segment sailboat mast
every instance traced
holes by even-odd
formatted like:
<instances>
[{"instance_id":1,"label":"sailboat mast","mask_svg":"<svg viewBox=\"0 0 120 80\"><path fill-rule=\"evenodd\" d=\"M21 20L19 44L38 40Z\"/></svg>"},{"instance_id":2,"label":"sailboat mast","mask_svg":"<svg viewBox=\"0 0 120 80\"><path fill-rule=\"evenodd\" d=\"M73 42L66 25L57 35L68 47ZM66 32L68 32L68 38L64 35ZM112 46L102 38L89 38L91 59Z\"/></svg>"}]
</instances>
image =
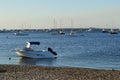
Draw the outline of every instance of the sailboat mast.
<instances>
[{"instance_id":1,"label":"sailboat mast","mask_svg":"<svg viewBox=\"0 0 120 80\"><path fill-rule=\"evenodd\" d=\"M71 21L71 31L72 33L73 25L74 24L72 18Z\"/></svg>"},{"instance_id":2,"label":"sailboat mast","mask_svg":"<svg viewBox=\"0 0 120 80\"><path fill-rule=\"evenodd\" d=\"M71 28L73 28L73 20L71 18Z\"/></svg>"}]
</instances>

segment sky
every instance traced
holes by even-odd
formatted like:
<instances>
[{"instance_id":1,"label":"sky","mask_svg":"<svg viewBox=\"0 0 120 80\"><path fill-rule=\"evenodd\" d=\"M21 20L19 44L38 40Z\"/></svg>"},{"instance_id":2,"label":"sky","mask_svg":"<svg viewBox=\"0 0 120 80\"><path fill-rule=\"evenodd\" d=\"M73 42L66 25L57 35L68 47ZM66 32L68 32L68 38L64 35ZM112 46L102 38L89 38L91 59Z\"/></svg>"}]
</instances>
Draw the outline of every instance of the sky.
<instances>
[{"instance_id":1,"label":"sky","mask_svg":"<svg viewBox=\"0 0 120 80\"><path fill-rule=\"evenodd\" d=\"M3 29L33 29L56 28L87 28L91 27L98 28L120 28L120 0L0 0L0 28ZM73 23L73 26L71 26L71 23Z\"/></svg>"}]
</instances>

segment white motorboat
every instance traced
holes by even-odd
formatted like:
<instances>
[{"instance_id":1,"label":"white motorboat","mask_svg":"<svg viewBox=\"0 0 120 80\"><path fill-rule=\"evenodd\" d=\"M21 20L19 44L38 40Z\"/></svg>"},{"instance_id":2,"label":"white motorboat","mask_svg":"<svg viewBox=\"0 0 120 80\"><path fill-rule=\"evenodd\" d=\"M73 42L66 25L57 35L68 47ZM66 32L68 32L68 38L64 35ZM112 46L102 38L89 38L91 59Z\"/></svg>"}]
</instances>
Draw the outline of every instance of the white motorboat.
<instances>
[{"instance_id":1,"label":"white motorboat","mask_svg":"<svg viewBox=\"0 0 120 80\"><path fill-rule=\"evenodd\" d=\"M66 33L62 30L61 30L57 33L60 34L64 34Z\"/></svg>"},{"instance_id":2,"label":"white motorboat","mask_svg":"<svg viewBox=\"0 0 120 80\"><path fill-rule=\"evenodd\" d=\"M25 48L21 50L17 50L16 52L18 56L22 57L31 58L55 58L57 55L56 51L55 53L51 48L49 48L46 50L37 51L39 50L33 50L31 47L30 49L31 45L40 45L40 42L27 42Z\"/></svg>"},{"instance_id":3,"label":"white motorboat","mask_svg":"<svg viewBox=\"0 0 120 80\"><path fill-rule=\"evenodd\" d=\"M110 34L118 34L118 32L116 30L112 29L110 30Z\"/></svg>"},{"instance_id":4,"label":"white motorboat","mask_svg":"<svg viewBox=\"0 0 120 80\"><path fill-rule=\"evenodd\" d=\"M102 29L102 33L107 33L109 32L105 29Z\"/></svg>"}]
</instances>

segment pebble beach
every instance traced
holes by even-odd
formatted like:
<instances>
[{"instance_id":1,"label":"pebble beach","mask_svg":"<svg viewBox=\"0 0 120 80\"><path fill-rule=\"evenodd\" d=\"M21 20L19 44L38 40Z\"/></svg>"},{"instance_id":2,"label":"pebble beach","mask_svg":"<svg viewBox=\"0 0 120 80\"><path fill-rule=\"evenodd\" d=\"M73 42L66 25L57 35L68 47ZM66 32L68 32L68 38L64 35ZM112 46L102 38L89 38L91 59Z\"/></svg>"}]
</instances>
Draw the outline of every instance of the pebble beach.
<instances>
[{"instance_id":1,"label":"pebble beach","mask_svg":"<svg viewBox=\"0 0 120 80\"><path fill-rule=\"evenodd\" d=\"M74 68L58 67L51 67L37 66L33 66L17 65L0 65L0 80L120 80L120 70L102 70L96 69L80 68Z\"/></svg>"}]
</instances>

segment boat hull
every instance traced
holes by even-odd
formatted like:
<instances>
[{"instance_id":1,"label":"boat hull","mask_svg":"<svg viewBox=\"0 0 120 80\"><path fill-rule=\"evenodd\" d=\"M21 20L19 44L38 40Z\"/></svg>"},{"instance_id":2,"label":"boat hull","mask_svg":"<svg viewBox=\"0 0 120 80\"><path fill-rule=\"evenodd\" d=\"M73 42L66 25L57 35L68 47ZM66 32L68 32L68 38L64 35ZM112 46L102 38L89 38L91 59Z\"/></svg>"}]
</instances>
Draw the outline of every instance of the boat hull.
<instances>
[{"instance_id":1,"label":"boat hull","mask_svg":"<svg viewBox=\"0 0 120 80\"><path fill-rule=\"evenodd\" d=\"M21 50L17 50L16 53L18 56L26 58L26 57L29 58L55 58L56 56L50 52L48 51L31 51Z\"/></svg>"}]
</instances>

